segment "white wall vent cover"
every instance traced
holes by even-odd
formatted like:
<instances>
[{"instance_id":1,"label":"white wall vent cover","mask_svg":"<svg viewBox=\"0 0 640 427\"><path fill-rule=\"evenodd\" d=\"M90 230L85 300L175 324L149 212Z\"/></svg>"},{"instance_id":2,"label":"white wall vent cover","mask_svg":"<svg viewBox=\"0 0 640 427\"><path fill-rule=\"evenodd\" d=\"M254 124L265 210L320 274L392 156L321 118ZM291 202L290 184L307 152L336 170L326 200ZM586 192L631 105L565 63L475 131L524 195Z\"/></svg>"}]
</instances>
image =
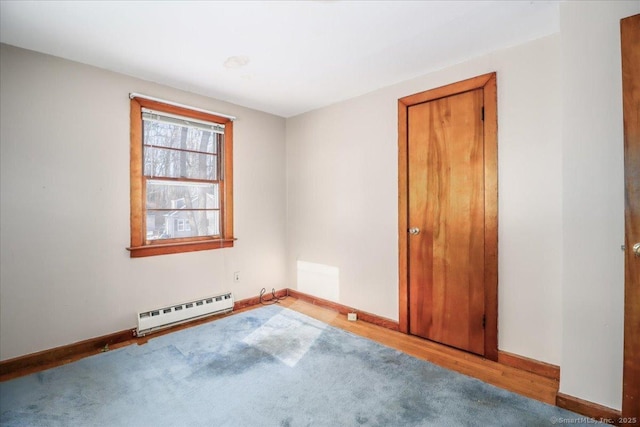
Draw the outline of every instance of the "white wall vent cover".
<instances>
[{"instance_id":1,"label":"white wall vent cover","mask_svg":"<svg viewBox=\"0 0 640 427\"><path fill-rule=\"evenodd\" d=\"M157 309L138 313L138 326L136 332L137 336L143 336L154 331L195 319L217 314L227 313L232 311L234 306L234 300L231 292L199 299L180 304L167 305Z\"/></svg>"}]
</instances>

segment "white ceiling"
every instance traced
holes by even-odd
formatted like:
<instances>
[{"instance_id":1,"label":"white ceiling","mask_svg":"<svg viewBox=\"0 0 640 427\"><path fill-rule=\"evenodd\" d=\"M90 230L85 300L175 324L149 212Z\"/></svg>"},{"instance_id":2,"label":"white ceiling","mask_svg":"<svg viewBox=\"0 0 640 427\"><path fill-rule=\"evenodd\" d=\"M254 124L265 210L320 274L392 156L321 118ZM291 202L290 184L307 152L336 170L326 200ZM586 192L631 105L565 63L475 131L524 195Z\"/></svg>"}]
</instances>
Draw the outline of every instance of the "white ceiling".
<instances>
[{"instance_id":1,"label":"white ceiling","mask_svg":"<svg viewBox=\"0 0 640 427\"><path fill-rule=\"evenodd\" d=\"M343 0L283 1L0 1L0 42L65 58L201 94L286 117L292 116L384 87L478 55L538 38L558 31L558 3L545 1L350 1Z\"/></svg>"}]
</instances>

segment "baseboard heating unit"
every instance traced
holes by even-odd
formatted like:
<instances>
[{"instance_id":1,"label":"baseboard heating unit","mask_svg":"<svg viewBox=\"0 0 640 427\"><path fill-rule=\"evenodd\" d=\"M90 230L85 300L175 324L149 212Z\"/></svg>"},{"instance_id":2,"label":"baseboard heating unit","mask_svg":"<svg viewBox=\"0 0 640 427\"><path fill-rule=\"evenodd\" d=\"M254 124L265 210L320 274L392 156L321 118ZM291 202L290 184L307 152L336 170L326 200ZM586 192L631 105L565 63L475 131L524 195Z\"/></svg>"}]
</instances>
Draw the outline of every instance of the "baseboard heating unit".
<instances>
[{"instance_id":1,"label":"baseboard heating unit","mask_svg":"<svg viewBox=\"0 0 640 427\"><path fill-rule=\"evenodd\" d=\"M231 312L234 306L234 301L232 293L225 293L219 295L198 299L184 303L165 306L157 309L138 313L138 326L136 330L136 336L143 336L164 328L196 319L217 314L221 314Z\"/></svg>"}]
</instances>

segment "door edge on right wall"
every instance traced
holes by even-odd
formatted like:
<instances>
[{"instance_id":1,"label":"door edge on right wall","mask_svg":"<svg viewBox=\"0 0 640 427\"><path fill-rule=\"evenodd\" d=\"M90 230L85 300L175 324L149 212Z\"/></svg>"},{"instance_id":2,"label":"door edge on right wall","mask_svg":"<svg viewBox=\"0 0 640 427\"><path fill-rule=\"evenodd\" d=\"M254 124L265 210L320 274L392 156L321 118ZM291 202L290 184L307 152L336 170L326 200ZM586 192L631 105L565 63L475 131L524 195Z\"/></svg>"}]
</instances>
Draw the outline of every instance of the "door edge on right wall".
<instances>
[{"instance_id":1,"label":"door edge on right wall","mask_svg":"<svg viewBox=\"0 0 640 427\"><path fill-rule=\"evenodd\" d=\"M407 96L398 100L398 198L399 276L399 330L404 333L409 333L409 305L408 226L408 108L414 105L482 88L484 99L484 163L485 219L484 223L485 241L485 257L484 280L486 322L485 327L484 358L498 361L498 179L497 146L497 74L493 72L448 85Z\"/></svg>"},{"instance_id":2,"label":"door edge on right wall","mask_svg":"<svg viewBox=\"0 0 640 427\"><path fill-rule=\"evenodd\" d=\"M640 424L640 279L640 260L634 253L634 245L640 241L640 185L637 179L640 168L640 76L640 13L620 20L621 43L624 143L625 199L625 280L623 373L622 420L631 420Z\"/></svg>"}]
</instances>

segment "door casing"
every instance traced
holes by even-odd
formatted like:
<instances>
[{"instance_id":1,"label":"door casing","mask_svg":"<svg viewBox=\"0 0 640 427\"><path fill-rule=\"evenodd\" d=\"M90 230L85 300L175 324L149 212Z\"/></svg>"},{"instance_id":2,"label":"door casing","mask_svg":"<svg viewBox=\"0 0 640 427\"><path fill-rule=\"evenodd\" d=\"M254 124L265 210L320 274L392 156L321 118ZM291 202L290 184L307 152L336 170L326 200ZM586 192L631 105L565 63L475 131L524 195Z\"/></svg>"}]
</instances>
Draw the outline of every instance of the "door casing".
<instances>
[{"instance_id":1,"label":"door casing","mask_svg":"<svg viewBox=\"0 0 640 427\"><path fill-rule=\"evenodd\" d=\"M485 244L484 286L485 290L485 358L498 361L498 330L497 326L498 316L498 191L497 140L497 74L493 72L441 87L404 97L398 100L398 155L399 211L398 220L399 252L399 331L409 334L409 302L408 227L409 208L408 201L408 110L410 106L482 88L484 99L484 144Z\"/></svg>"},{"instance_id":2,"label":"door casing","mask_svg":"<svg viewBox=\"0 0 640 427\"><path fill-rule=\"evenodd\" d=\"M640 241L640 76L640 14L621 19L621 47L623 92L625 185L625 298L622 414L622 418L633 419L640 425L640 260L633 252L633 245Z\"/></svg>"}]
</instances>

